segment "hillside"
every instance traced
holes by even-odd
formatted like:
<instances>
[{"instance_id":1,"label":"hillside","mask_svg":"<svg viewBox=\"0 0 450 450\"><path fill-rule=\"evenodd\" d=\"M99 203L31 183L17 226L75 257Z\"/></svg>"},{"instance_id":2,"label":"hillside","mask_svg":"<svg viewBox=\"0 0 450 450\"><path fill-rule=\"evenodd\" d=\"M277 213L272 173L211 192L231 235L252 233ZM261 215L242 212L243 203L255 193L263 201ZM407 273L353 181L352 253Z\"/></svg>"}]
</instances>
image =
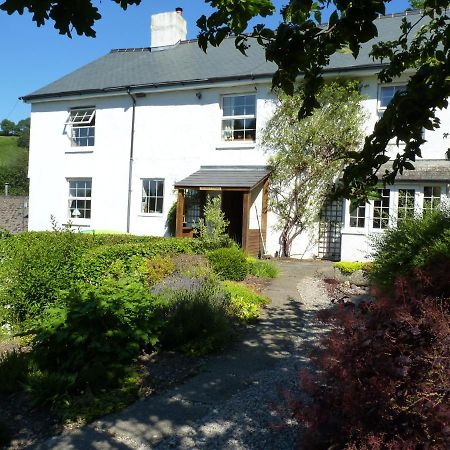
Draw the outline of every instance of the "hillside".
<instances>
[{"instance_id":1,"label":"hillside","mask_svg":"<svg viewBox=\"0 0 450 450\"><path fill-rule=\"evenodd\" d=\"M17 146L17 137L11 136L0 136L0 166L4 166L8 167L26 164L28 151L25 149Z\"/></svg>"}]
</instances>

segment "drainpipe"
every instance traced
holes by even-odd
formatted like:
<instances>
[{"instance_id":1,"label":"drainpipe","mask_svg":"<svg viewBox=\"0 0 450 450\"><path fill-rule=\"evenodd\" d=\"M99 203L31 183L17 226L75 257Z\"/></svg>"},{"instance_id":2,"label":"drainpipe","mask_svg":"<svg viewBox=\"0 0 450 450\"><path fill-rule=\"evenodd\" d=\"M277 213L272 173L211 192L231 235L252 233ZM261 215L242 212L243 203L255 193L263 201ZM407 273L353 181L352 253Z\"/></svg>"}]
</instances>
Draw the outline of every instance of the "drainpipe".
<instances>
[{"instance_id":1,"label":"drainpipe","mask_svg":"<svg viewBox=\"0 0 450 450\"><path fill-rule=\"evenodd\" d=\"M132 174L133 164L134 142L135 115L136 99L131 93L129 88L127 88L127 94L131 97L132 101L132 112L131 133L130 146L129 169L128 189L127 212L127 225L126 230L128 234L130 231L130 223L131 209L132 187Z\"/></svg>"}]
</instances>

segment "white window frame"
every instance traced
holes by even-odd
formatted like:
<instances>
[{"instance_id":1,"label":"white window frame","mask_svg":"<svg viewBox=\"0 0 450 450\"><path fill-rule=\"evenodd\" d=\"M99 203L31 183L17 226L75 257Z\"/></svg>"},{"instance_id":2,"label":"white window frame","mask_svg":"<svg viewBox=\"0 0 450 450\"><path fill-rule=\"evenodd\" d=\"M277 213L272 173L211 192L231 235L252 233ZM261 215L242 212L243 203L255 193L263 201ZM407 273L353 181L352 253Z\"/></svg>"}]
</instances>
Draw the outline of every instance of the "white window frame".
<instances>
[{"instance_id":1,"label":"white window frame","mask_svg":"<svg viewBox=\"0 0 450 450\"><path fill-rule=\"evenodd\" d=\"M413 218L417 216L420 210L419 201L420 190L420 186L414 185L415 186L405 185L397 186L393 193L395 197L394 202L395 207L394 209L395 217L395 221L397 225L401 220ZM408 207L400 207L400 199L401 191L412 191L414 192L412 197L414 201L412 208ZM405 217L400 218L399 213L401 210L408 211L412 211L412 215L405 215Z\"/></svg>"},{"instance_id":2,"label":"white window frame","mask_svg":"<svg viewBox=\"0 0 450 450\"><path fill-rule=\"evenodd\" d=\"M221 117L220 134L222 143L233 144L253 144L256 142L257 130L257 97L255 93L242 92L244 93L239 93L222 95L220 100L221 110ZM244 135L242 139L234 139L234 137L230 139L225 139L224 134L224 122L229 120L255 120L255 128L254 130L255 138L250 139L246 139L245 134L245 127L244 130ZM238 97L254 97L254 106L255 110L254 114L235 115L225 116L224 113L224 102L226 98L235 98ZM253 128L249 128L248 130L253 130ZM231 133L235 133L232 130Z\"/></svg>"},{"instance_id":3,"label":"white window frame","mask_svg":"<svg viewBox=\"0 0 450 450\"><path fill-rule=\"evenodd\" d=\"M68 117L65 124L69 129L69 135L72 147L79 149L92 148L95 144L95 122L96 110L94 106L88 106L84 107L79 107L70 109ZM92 136L75 136L81 130L92 131ZM86 140L87 144L85 145L80 145L81 140ZM92 144L89 143L92 138Z\"/></svg>"},{"instance_id":4,"label":"white window frame","mask_svg":"<svg viewBox=\"0 0 450 450\"><path fill-rule=\"evenodd\" d=\"M164 207L165 183L165 179L160 177L147 177L145 178L141 178L141 203L140 214L146 216L162 216L164 213ZM152 196L151 195L147 195L144 186L145 182L156 182L156 195ZM145 211L145 206L149 207L151 198L155 198L155 211ZM158 195L158 184L162 182L162 195ZM162 203L161 211L157 211L158 202L158 198Z\"/></svg>"},{"instance_id":5,"label":"white window frame","mask_svg":"<svg viewBox=\"0 0 450 450\"><path fill-rule=\"evenodd\" d=\"M349 201L349 228L354 229L365 229L367 225L367 211L369 207L368 203L361 202L353 209L351 209L351 204ZM360 220L363 220L363 226L358 225ZM352 225L352 221L354 218L356 221L356 225Z\"/></svg>"},{"instance_id":6,"label":"white window frame","mask_svg":"<svg viewBox=\"0 0 450 450\"><path fill-rule=\"evenodd\" d=\"M370 229L375 232L382 232L392 226L393 199L393 190L390 188L386 188L382 187L378 189L379 193L381 190L381 198L376 200L372 200L370 206L372 214L370 220ZM383 206L383 203L379 206L375 206L375 202L382 202L384 197L389 199L389 203L388 207ZM383 220L386 220L386 217L383 217L383 210L387 210L388 213L386 226L381 226ZM382 214L379 218L375 219L375 211L380 209ZM375 227L374 224L375 220L380 220L380 227ZM389 191L389 195L383 197L384 191Z\"/></svg>"},{"instance_id":7,"label":"white window frame","mask_svg":"<svg viewBox=\"0 0 450 450\"><path fill-rule=\"evenodd\" d=\"M88 177L82 177L78 178L67 178L68 194L68 203L67 216L69 221L75 225L83 225L90 224L92 217L92 178ZM84 183L89 182L90 184L90 196L85 196L77 195L77 191L73 196L71 190L71 183L76 183L78 182ZM81 217L77 215L74 216L71 211L72 201L90 201L90 208L81 208L81 211L77 205L76 209L80 212L89 210L89 217ZM83 188L86 189L86 187Z\"/></svg>"},{"instance_id":8,"label":"white window frame","mask_svg":"<svg viewBox=\"0 0 450 450\"><path fill-rule=\"evenodd\" d=\"M427 211L431 212L436 210L443 202L443 196L445 191L445 187L439 184L430 183L426 184L424 183L422 187L422 203L421 207L422 215ZM425 188L432 188L432 195L430 198L429 196L425 197ZM425 206L427 199L431 199L431 208L425 208ZM434 195L434 191L437 187L440 190L439 195ZM434 207L433 200L438 198L438 204Z\"/></svg>"},{"instance_id":9,"label":"white window frame","mask_svg":"<svg viewBox=\"0 0 450 450\"><path fill-rule=\"evenodd\" d=\"M401 90L401 89L395 90L398 88L403 88L402 90L406 89L407 82L396 82L398 83L394 83L380 84L378 86L377 107L378 111L382 113L386 110L387 106L381 106L381 104L382 92L383 88L394 88L394 94L391 98L389 102L390 102L395 94Z\"/></svg>"}]
</instances>

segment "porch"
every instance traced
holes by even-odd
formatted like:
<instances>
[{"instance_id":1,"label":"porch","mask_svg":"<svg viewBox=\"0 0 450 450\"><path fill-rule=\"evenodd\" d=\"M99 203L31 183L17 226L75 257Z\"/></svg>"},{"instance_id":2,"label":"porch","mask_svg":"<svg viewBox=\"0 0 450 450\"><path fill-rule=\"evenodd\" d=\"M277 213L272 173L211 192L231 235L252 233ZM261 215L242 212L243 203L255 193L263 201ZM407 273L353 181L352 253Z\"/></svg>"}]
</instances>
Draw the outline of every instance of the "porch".
<instances>
[{"instance_id":1,"label":"porch","mask_svg":"<svg viewBox=\"0 0 450 450\"><path fill-rule=\"evenodd\" d=\"M247 255L257 256L265 254L267 234L267 214L268 192L270 170L265 166L201 166L199 170L180 181L175 183L174 187L178 190L176 222L176 237L192 237L194 228L202 216L204 206L208 196L220 196L222 211L229 222L228 233L242 248Z\"/></svg>"}]
</instances>

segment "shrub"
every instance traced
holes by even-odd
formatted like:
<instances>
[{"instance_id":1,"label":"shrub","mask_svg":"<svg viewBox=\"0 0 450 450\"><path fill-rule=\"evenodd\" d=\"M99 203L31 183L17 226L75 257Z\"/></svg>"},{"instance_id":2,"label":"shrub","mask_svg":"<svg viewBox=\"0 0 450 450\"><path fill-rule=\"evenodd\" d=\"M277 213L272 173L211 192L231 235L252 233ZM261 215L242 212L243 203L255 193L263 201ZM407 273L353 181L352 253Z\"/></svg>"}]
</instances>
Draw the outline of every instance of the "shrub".
<instances>
[{"instance_id":1,"label":"shrub","mask_svg":"<svg viewBox=\"0 0 450 450\"><path fill-rule=\"evenodd\" d=\"M163 348L180 350L193 355L202 355L223 349L230 340L232 333L231 321L228 312L230 298L221 288L219 283L215 277L211 276L196 278L177 276L172 276L153 288L152 292L158 294L165 304L162 314L164 322L161 332L160 340Z\"/></svg>"},{"instance_id":2,"label":"shrub","mask_svg":"<svg viewBox=\"0 0 450 450\"><path fill-rule=\"evenodd\" d=\"M244 285L233 281L224 281L223 286L230 295L230 311L232 315L243 321L247 322L255 320L259 317L261 307L269 303L269 298L260 295Z\"/></svg>"},{"instance_id":3,"label":"shrub","mask_svg":"<svg viewBox=\"0 0 450 450\"><path fill-rule=\"evenodd\" d=\"M373 253L374 259L370 273L370 277L374 284L384 288L392 287L397 276L409 276L417 268L424 267L431 258L447 257L449 253L447 243L449 238L450 220L450 215L443 211L428 214L423 218L418 218L401 221L397 228L387 230L374 244L375 248Z\"/></svg>"},{"instance_id":4,"label":"shrub","mask_svg":"<svg viewBox=\"0 0 450 450\"><path fill-rule=\"evenodd\" d=\"M181 253L192 253L200 251L199 243L194 239L159 238L113 234L86 234L58 231L60 232L36 232L24 233L0 240L0 309L5 311L4 320L14 324L38 318L47 305L61 305L60 290L70 290L79 280L99 285L103 278L112 276L117 278L119 272L124 276L135 274L140 270L138 257L145 258L161 255L171 255Z\"/></svg>"},{"instance_id":5,"label":"shrub","mask_svg":"<svg viewBox=\"0 0 450 450\"><path fill-rule=\"evenodd\" d=\"M211 264L213 271L223 279L226 279L236 281L241 281L248 275L248 265L244 254L241 250L234 246L234 247L218 249L207 253L207 256Z\"/></svg>"},{"instance_id":6,"label":"shrub","mask_svg":"<svg viewBox=\"0 0 450 450\"><path fill-rule=\"evenodd\" d=\"M208 260L205 255L179 254L172 258L175 268L175 272L180 275L193 276L191 277L199 276L203 275L204 276L212 272Z\"/></svg>"},{"instance_id":7,"label":"shrub","mask_svg":"<svg viewBox=\"0 0 450 450\"><path fill-rule=\"evenodd\" d=\"M446 218L438 214L400 225L398 230L391 231L380 242L375 263L376 279L379 283L375 302L361 304L345 303L320 316L332 330L321 342L323 350L313 357L318 370L313 373L304 371L300 375L302 392L299 400L289 399L294 417L308 427L303 444L305 448L388 449L450 448L448 421L450 414L450 339L450 243L448 229L444 229ZM413 223L418 230L417 237L413 232ZM382 284L381 275L389 278ZM384 267L382 256L388 257ZM305 402L305 393L309 394L309 399ZM388 287L384 292L379 285ZM430 240L427 248L425 236ZM387 266L393 273L387 272Z\"/></svg>"},{"instance_id":8,"label":"shrub","mask_svg":"<svg viewBox=\"0 0 450 450\"><path fill-rule=\"evenodd\" d=\"M196 230L198 237L198 239L204 249L208 250L227 246L232 242L226 231L229 224L229 221L225 219L225 216L221 208L221 201L220 197L209 197L204 208L204 217L199 220L198 228Z\"/></svg>"},{"instance_id":9,"label":"shrub","mask_svg":"<svg viewBox=\"0 0 450 450\"><path fill-rule=\"evenodd\" d=\"M175 267L174 263L170 257L156 256L147 260L147 279L149 284L152 285L163 280L163 279L169 275L174 271Z\"/></svg>"},{"instance_id":10,"label":"shrub","mask_svg":"<svg viewBox=\"0 0 450 450\"><path fill-rule=\"evenodd\" d=\"M277 266L274 262L266 260L260 260L255 258L247 257L248 269L249 273L257 277L262 277L275 278L279 275L279 270Z\"/></svg>"},{"instance_id":11,"label":"shrub","mask_svg":"<svg viewBox=\"0 0 450 450\"><path fill-rule=\"evenodd\" d=\"M337 269L344 275L350 275L357 271L361 270L365 271L367 267L369 267L368 263L360 262L347 262L342 261L338 262L336 262L333 266Z\"/></svg>"},{"instance_id":12,"label":"shrub","mask_svg":"<svg viewBox=\"0 0 450 450\"><path fill-rule=\"evenodd\" d=\"M28 356L20 351L14 350L0 356L0 393L10 393L18 391L22 389L27 377L28 371Z\"/></svg>"},{"instance_id":13,"label":"shrub","mask_svg":"<svg viewBox=\"0 0 450 450\"><path fill-rule=\"evenodd\" d=\"M116 261L121 260L127 270L131 267L129 263L133 261L133 257L144 257L149 258L164 255L168 256L183 253L194 253L201 250L195 239L179 238L153 238L144 243L129 243L110 245L102 245L94 248L86 252L81 258L77 265L76 270L79 279L94 285L99 284L111 266Z\"/></svg>"},{"instance_id":14,"label":"shrub","mask_svg":"<svg viewBox=\"0 0 450 450\"><path fill-rule=\"evenodd\" d=\"M142 348L156 344L160 325L156 311L160 304L156 296L149 293L148 288L129 279L122 279L118 281L108 280L98 287L86 286L82 289L73 290L66 294L65 307L49 309L43 320L37 334L32 356L41 375L37 377L45 381L53 373L66 379L67 388L74 392L88 387L94 392L106 386L117 386L131 363L139 354ZM73 383L68 382L73 378Z\"/></svg>"}]
</instances>

